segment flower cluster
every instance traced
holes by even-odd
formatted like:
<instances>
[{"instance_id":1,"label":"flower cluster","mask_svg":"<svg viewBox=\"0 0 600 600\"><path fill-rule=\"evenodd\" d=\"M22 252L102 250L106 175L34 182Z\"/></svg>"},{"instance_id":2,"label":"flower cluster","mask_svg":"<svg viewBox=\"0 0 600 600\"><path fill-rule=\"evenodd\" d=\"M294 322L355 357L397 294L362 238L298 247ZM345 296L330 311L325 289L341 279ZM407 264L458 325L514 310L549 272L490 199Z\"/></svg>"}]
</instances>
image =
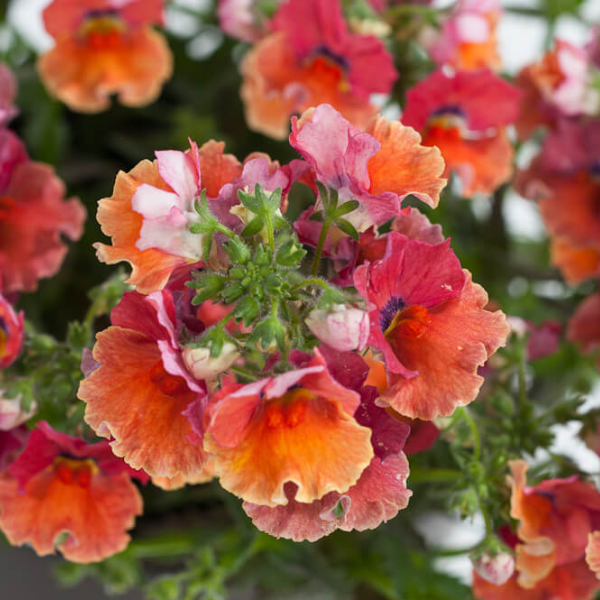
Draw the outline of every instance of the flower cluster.
<instances>
[{"instance_id":1,"label":"flower cluster","mask_svg":"<svg viewBox=\"0 0 600 600\"><path fill-rule=\"evenodd\" d=\"M555 49L548 52L539 62L525 68L519 76L518 81L524 92L517 128L521 137L526 138L541 127L544 132L542 147L529 166L518 173L516 187L522 195L536 201L550 237L551 263L559 268L566 281L571 284L578 284L586 280L597 279L600 273L600 227L598 170L600 166L600 99L595 82L600 74L600 64L595 43L590 43L583 49L561 40L557 40ZM582 351L587 353L595 350L600 343L600 332L597 326L600 315L600 296L596 292L584 300L571 319L567 334L569 339L580 344Z\"/></svg>"},{"instance_id":2,"label":"flower cluster","mask_svg":"<svg viewBox=\"0 0 600 600\"><path fill-rule=\"evenodd\" d=\"M224 144L212 141L185 151L157 151L155 162L143 161L128 173L119 173L112 196L99 202L98 220L113 244L97 244L99 260L111 263L126 260L133 268L129 281L134 287L111 312L111 327L98 334L91 368L78 393L86 404L85 419L98 435L109 438L113 452L132 467L148 473L156 484L169 489L218 477L221 486L244 501L242 506L258 528L277 537L313 541L336 530L373 529L408 505L406 442L416 451L432 444L438 429L422 424L475 400L484 379L476 372L506 339L509 330L503 313L486 311L487 295L463 268L439 230L415 209L402 208L402 201L409 193L434 207L446 181L440 177L445 168L438 149L423 146L413 128L379 117L364 131L351 124L333 107L325 103L292 120L290 142L303 158L282 166L263 155L251 155L242 162L224 152ZM286 218L289 188L299 180L314 192L314 204L292 226ZM391 222L389 234L380 229Z\"/></svg>"}]
</instances>

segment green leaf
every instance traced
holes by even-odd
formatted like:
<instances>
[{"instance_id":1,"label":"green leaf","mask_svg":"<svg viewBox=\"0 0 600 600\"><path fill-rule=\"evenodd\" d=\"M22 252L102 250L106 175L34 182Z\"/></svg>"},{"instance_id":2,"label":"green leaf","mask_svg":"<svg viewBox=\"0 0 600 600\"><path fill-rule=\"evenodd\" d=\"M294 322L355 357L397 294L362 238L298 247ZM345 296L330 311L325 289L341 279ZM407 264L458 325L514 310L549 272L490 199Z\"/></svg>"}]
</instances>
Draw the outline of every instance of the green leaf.
<instances>
[{"instance_id":1,"label":"green leaf","mask_svg":"<svg viewBox=\"0 0 600 600\"><path fill-rule=\"evenodd\" d=\"M340 230L350 236L357 241L359 241L359 235L357 231L353 225L348 220L344 219L340 219L336 221L336 223Z\"/></svg>"},{"instance_id":2,"label":"green leaf","mask_svg":"<svg viewBox=\"0 0 600 600\"><path fill-rule=\"evenodd\" d=\"M273 226L274 230L284 230L291 229L290 223L283 217L279 215L275 214L272 218Z\"/></svg>"},{"instance_id":3,"label":"green leaf","mask_svg":"<svg viewBox=\"0 0 600 600\"><path fill-rule=\"evenodd\" d=\"M201 273L198 279L187 283L188 287L197 288L200 290L191 302L195 305L200 304L208 300L215 299L219 293L223 290L227 282L227 279L220 275L211 273Z\"/></svg>"},{"instance_id":4,"label":"green leaf","mask_svg":"<svg viewBox=\"0 0 600 600\"><path fill-rule=\"evenodd\" d=\"M265 227L263 220L259 215L250 221L243 230L241 234L244 237L251 237L259 233Z\"/></svg>"},{"instance_id":5,"label":"green leaf","mask_svg":"<svg viewBox=\"0 0 600 600\"><path fill-rule=\"evenodd\" d=\"M233 303L246 293L246 288L241 284L236 282L232 282L226 286L222 293L223 301L227 304Z\"/></svg>"},{"instance_id":6,"label":"green leaf","mask_svg":"<svg viewBox=\"0 0 600 600\"><path fill-rule=\"evenodd\" d=\"M231 261L235 265L243 265L247 263L251 256L250 248L237 236L225 242L224 247Z\"/></svg>"},{"instance_id":7,"label":"green leaf","mask_svg":"<svg viewBox=\"0 0 600 600\"><path fill-rule=\"evenodd\" d=\"M278 188L272 192L266 201L266 207L270 213L274 213L280 209L281 205L282 189Z\"/></svg>"},{"instance_id":8,"label":"green leaf","mask_svg":"<svg viewBox=\"0 0 600 600\"><path fill-rule=\"evenodd\" d=\"M337 207L336 212L336 217L340 217L349 213L357 209L361 204L356 200L351 200Z\"/></svg>"},{"instance_id":9,"label":"green leaf","mask_svg":"<svg viewBox=\"0 0 600 600\"><path fill-rule=\"evenodd\" d=\"M238 301L234 310L234 315L237 320L243 320L244 326L249 326L259 315L261 308L260 302L255 298L251 296L246 296Z\"/></svg>"},{"instance_id":10,"label":"green leaf","mask_svg":"<svg viewBox=\"0 0 600 600\"><path fill-rule=\"evenodd\" d=\"M238 189L238 197L241 203L249 210L254 213L258 215L261 209L261 202L253 195Z\"/></svg>"}]
</instances>

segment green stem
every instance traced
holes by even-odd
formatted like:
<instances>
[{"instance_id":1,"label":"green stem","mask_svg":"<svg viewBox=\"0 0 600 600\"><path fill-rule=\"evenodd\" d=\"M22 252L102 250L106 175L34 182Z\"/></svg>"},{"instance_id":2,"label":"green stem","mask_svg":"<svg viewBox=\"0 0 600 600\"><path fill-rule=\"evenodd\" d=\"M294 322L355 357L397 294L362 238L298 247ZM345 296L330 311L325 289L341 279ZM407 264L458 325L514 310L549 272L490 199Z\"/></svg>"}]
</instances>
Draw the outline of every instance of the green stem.
<instances>
[{"instance_id":1,"label":"green stem","mask_svg":"<svg viewBox=\"0 0 600 600\"><path fill-rule=\"evenodd\" d=\"M475 461L479 461L481 454L481 440L479 432L476 424L473 418L465 407L459 409L462 416L468 424L472 432L473 437L474 451L474 455L473 457Z\"/></svg>"},{"instance_id":2,"label":"green stem","mask_svg":"<svg viewBox=\"0 0 600 600\"><path fill-rule=\"evenodd\" d=\"M309 278L305 279L297 284L292 288L292 292L299 291L301 288L306 287L313 285L320 286L325 290L329 289L329 285L324 281L316 277L312 277L314 278Z\"/></svg>"},{"instance_id":3,"label":"green stem","mask_svg":"<svg viewBox=\"0 0 600 600\"><path fill-rule=\"evenodd\" d=\"M232 239L237 236L234 232L225 226L221 224L217 224L215 227L215 230L227 236L228 238Z\"/></svg>"},{"instance_id":4,"label":"green stem","mask_svg":"<svg viewBox=\"0 0 600 600\"><path fill-rule=\"evenodd\" d=\"M454 481L463 476L462 471L453 469L417 469L419 468L411 470L409 477L411 483L433 482Z\"/></svg>"},{"instance_id":5,"label":"green stem","mask_svg":"<svg viewBox=\"0 0 600 600\"><path fill-rule=\"evenodd\" d=\"M263 216L267 232L267 237L269 246L272 252L274 252L275 248L274 229L270 211L265 210Z\"/></svg>"},{"instance_id":6,"label":"green stem","mask_svg":"<svg viewBox=\"0 0 600 600\"><path fill-rule=\"evenodd\" d=\"M324 247L327 237L328 230L331 225L331 219L325 214L322 227L318 241L311 269L311 275L317 275L319 270L320 262Z\"/></svg>"},{"instance_id":7,"label":"green stem","mask_svg":"<svg viewBox=\"0 0 600 600\"><path fill-rule=\"evenodd\" d=\"M229 368L229 372L230 371L248 379L252 381L256 381L260 378L254 373L241 367L233 365Z\"/></svg>"}]
</instances>

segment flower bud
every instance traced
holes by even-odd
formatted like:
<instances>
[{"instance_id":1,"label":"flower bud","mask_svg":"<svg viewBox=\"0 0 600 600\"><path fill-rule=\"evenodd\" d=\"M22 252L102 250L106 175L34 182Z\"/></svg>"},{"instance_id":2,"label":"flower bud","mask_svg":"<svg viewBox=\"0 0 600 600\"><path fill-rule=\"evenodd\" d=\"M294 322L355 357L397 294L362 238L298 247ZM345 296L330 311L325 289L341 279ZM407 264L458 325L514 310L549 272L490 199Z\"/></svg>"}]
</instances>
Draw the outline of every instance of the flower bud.
<instances>
[{"instance_id":1,"label":"flower bud","mask_svg":"<svg viewBox=\"0 0 600 600\"><path fill-rule=\"evenodd\" d=\"M9 431L22 424L35 414L37 407L36 403L32 402L29 410L25 410L22 403L22 395L20 394L13 398L4 398L2 390L0 390L0 431Z\"/></svg>"},{"instance_id":2,"label":"flower bud","mask_svg":"<svg viewBox=\"0 0 600 600\"><path fill-rule=\"evenodd\" d=\"M515 563L514 557L506 551L501 551L494 555L486 552L475 558L471 558L474 568L481 577L492 584L500 586L510 579L514 571Z\"/></svg>"},{"instance_id":3,"label":"flower bud","mask_svg":"<svg viewBox=\"0 0 600 600\"><path fill-rule=\"evenodd\" d=\"M336 350L343 352L356 349L361 350L365 347L369 336L369 320L368 313L362 310L354 308L349 308L340 304L332 306L330 311L314 309L306 319L306 323L311 332L322 341Z\"/></svg>"},{"instance_id":4,"label":"flower bud","mask_svg":"<svg viewBox=\"0 0 600 600\"><path fill-rule=\"evenodd\" d=\"M209 379L213 379L219 374L227 370L237 359L241 355L235 345L226 341L218 357L211 357L211 350L210 346L205 346L196 348L190 347L185 347L183 351L183 359L186 366L192 375L198 380Z\"/></svg>"}]
</instances>

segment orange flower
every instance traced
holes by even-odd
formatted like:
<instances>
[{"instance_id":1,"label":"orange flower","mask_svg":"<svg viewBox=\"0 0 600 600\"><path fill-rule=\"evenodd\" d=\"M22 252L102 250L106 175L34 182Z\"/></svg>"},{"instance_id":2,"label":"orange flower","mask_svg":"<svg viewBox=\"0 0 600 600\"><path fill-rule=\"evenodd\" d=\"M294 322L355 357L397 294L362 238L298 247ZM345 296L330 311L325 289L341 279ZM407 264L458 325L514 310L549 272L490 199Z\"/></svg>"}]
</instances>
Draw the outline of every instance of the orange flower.
<instances>
[{"instance_id":1,"label":"orange flower","mask_svg":"<svg viewBox=\"0 0 600 600\"><path fill-rule=\"evenodd\" d=\"M55 39L55 47L40 57L37 67L41 77L50 94L61 100L73 110L92 113L107 109L110 104L110 95L118 94L120 102L129 106L142 106L150 103L158 96L165 81L172 74L172 56L164 37L153 30L151 25L162 23L162 0L82 0L76 3L69 0L54 0L44 11L44 22L47 30Z\"/></svg>"},{"instance_id":2,"label":"orange flower","mask_svg":"<svg viewBox=\"0 0 600 600\"><path fill-rule=\"evenodd\" d=\"M351 122L361 128L365 128L376 113L376 108L368 102L371 93L389 93L396 75L392 60L381 41L371 36L352 35L348 32L338 0L288 0L278 10L271 24L274 32L258 43L245 57L241 68L243 79L241 94L245 107L247 122L251 128L278 139L284 139L289 132L289 117L312 106L325 103L331 104Z\"/></svg>"},{"instance_id":3,"label":"orange flower","mask_svg":"<svg viewBox=\"0 0 600 600\"><path fill-rule=\"evenodd\" d=\"M250 502L271 507L287 504L289 500L284 490L285 483L291 482L297 486L295 501L306 503L318 500L331 491L344 492L354 485L374 457L370 441L371 430L358 424L352 416L360 401L358 394L342 386L329 374L325 361L316 349L315 355L307 367L288 372L278 377L264 379L252 384L226 386L211 399L208 408L208 424L205 435L205 449L214 455L215 472L224 488Z\"/></svg>"},{"instance_id":4,"label":"orange flower","mask_svg":"<svg viewBox=\"0 0 600 600\"><path fill-rule=\"evenodd\" d=\"M131 276L128 281L141 293L149 293L163 288L176 268L190 263L186 257L170 254L162 250L151 248L140 250L136 245L140 237L144 216L133 209L132 199L137 189L145 184L166 192L173 191L160 174L157 161L143 160L128 173L118 172L112 196L99 201L97 218L104 233L112 238L112 245L94 244L100 261L112 264L122 261L128 261L133 267ZM202 174L202 187L206 189L209 197L215 197L223 185L242 174L242 166L233 155L223 153L224 142L209 141L198 150L199 168Z\"/></svg>"},{"instance_id":5,"label":"orange flower","mask_svg":"<svg viewBox=\"0 0 600 600\"><path fill-rule=\"evenodd\" d=\"M97 562L123 550L131 538L124 532L133 526L135 517L142 513L142 500L130 477L132 473L123 462L112 454L108 442L89 445L78 439L55 431L46 422L41 422L30 436L27 446L6 472L0 476L0 527L13 545L31 544L39 556L54 553L57 536L67 533L66 539L57 547L69 561L84 563Z\"/></svg>"},{"instance_id":6,"label":"orange flower","mask_svg":"<svg viewBox=\"0 0 600 600\"><path fill-rule=\"evenodd\" d=\"M164 291L145 296L133 292L127 293L111 315L113 326L98 334L93 356L100 365L80 384L79 397L86 402L85 420L100 436L115 438L111 443L114 452L134 468L141 468L154 478L178 478L179 482L195 480L203 471L208 457L202 448L200 439L192 430L190 423L183 412L206 395L204 383L195 381L187 371L183 362L175 334L175 312L172 297Z\"/></svg>"}]
</instances>

